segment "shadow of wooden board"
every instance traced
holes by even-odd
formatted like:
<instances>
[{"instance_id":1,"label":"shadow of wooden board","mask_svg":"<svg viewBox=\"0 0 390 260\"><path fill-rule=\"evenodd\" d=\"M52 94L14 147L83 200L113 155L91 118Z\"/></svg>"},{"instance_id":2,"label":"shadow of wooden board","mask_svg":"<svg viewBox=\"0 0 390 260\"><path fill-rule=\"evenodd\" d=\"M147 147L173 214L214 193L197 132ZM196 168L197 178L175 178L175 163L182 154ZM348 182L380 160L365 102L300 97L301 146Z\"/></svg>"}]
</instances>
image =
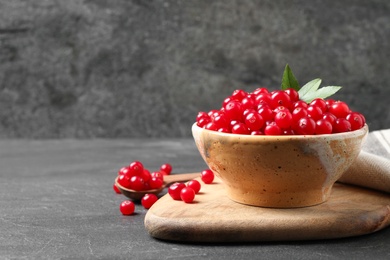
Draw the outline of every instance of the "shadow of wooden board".
<instances>
[{"instance_id":1,"label":"shadow of wooden board","mask_svg":"<svg viewBox=\"0 0 390 260\"><path fill-rule=\"evenodd\" d=\"M241 204L234 202L227 197L221 181L217 178L212 185L202 184L201 192L197 194L193 203L187 204L181 201L175 201L168 194L159 199L149 210L145 217L145 227L151 236L163 240L186 242L246 242L269 241L287 241L329 239L357 236L371 233L382 229L390 225L390 194L383 193L358 187L336 183L333 188L330 199L325 203L310 207L287 209L280 209L256 207Z\"/></svg>"}]
</instances>

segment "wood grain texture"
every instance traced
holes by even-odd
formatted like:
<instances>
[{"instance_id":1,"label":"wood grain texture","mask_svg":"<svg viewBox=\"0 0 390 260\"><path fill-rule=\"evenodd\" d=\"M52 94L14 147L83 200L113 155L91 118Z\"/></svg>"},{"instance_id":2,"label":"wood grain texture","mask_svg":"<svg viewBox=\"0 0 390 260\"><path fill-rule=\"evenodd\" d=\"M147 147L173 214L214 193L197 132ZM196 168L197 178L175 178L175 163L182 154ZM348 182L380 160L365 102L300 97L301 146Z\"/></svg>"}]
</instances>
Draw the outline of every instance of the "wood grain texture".
<instances>
[{"instance_id":1,"label":"wood grain texture","mask_svg":"<svg viewBox=\"0 0 390 260\"><path fill-rule=\"evenodd\" d=\"M305 240L326 239L348 237L372 233L390 225L390 195L367 189L336 183L329 200L323 204L311 207L292 209L279 209L255 207L245 205L234 202L227 198L222 183L217 179L213 185L203 185L201 193L196 196L194 203L186 204L181 201L174 201L167 195L161 198L147 213L145 219L145 226L151 236L165 240L199 242L240 242Z\"/></svg>"}]
</instances>

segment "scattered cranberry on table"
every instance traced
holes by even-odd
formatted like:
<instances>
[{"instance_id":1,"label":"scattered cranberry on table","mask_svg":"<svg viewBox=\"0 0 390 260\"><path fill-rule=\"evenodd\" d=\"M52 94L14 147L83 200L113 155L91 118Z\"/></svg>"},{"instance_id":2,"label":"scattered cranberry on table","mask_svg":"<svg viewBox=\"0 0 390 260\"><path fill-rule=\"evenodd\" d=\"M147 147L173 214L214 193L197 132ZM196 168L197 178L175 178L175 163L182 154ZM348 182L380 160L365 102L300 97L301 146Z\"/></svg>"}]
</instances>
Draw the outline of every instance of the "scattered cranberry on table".
<instances>
[{"instance_id":1,"label":"scattered cranberry on table","mask_svg":"<svg viewBox=\"0 0 390 260\"><path fill-rule=\"evenodd\" d=\"M135 205L132 201L128 200L123 201L120 205L120 210L123 215L132 215L134 213L135 209Z\"/></svg>"},{"instance_id":2,"label":"scattered cranberry on table","mask_svg":"<svg viewBox=\"0 0 390 260\"><path fill-rule=\"evenodd\" d=\"M145 209L149 209L158 199L158 197L154 194L145 194L141 200L141 204L143 205Z\"/></svg>"}]
</instances>

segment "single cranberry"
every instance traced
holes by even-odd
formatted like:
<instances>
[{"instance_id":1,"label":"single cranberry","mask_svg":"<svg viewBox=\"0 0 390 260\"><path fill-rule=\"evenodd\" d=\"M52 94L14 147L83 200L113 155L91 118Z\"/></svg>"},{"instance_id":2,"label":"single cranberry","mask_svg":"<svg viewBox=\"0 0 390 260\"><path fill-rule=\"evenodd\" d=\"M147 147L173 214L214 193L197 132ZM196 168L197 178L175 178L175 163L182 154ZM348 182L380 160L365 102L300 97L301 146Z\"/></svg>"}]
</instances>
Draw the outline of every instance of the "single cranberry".
<instances>
[{"instance_id":1,"label":"single cranberry","mask_svg":"<svg viewBox=\"0 0 390 260\"><path fill-rule=\"evenodd\" d=\"M260 93L260 94L256 96L255 100L258 105L262 104L271 105L272 100L271 97L270 93Z\"/></svg>"},{"instance_id":2,"label":"single cranberry","mask_svg":"<svg viewBox=\"0 0 390 260\"><path fill-rule=\"evenodd\" d=\"M355 130L362 128L364 125L364 121L360 114L360 113L355 112L351 112L346 116L346 120L351 124L351 129L352 131Z\"/></svg>"},{"instance_id":3,"label":"single cranberry","mask_svg":"<svg viewBox=\"0 0 390 260\"><path fill-rule=\"evenodd\" d=\"M130 215L134 213L135 209L135 205L132 201L128 200L123 201L120 205L120 210L123 215Z\"/></svg>"},{"instance_id":4,"label":"single cranberry","mask_svg":"<svg viewBox=\"0 0 390 260\"><path fill-rule=\"evenodd\" d=\"M323 113L327 112L327 105L325 100L321 98L317 98L313 100L310 103L311 106L315 106L320 108L322 112Z\"/></svg>"},{"instance_id":5,"label":"single cranberry","mask_svg":"<svg viewBox=\"0 0 390 260\"><path fill-rule=\"evenodd\" d=\"M292 118L294 122L295 120L295 122L304 117L307 117L308 115L307 109L302 107L296 107L292 112Z\"/></svg>"},{"instance_id":6,"label":"single cranberry","mask_svg":"<svg viewBox=\"0 0 390 260\"><path fill-rule=\"evenodd\" d=\"M216 116L213 121L217 128L217 130L221 128L228 128L230 123L230 122L226 115L225 114L221 114L217 116Z\"/></svg>"},{"instance_id":7,"label":"single cranberry","mask_svg":"<svg viewBox=\"0 0 390 260\"><path fill-rule=\"evenodd\" d=\"M286 107L284 106L279 106L277 107L273 110L274 115L276 115L276 113L283 111L289 110L288 111L290 110Z\"/></svg>"},{"instance_id":8,"label":"single cranberry","mask_svg":"<svg viewBox=\"0 0 390 260\"><path fill-rule=\"evenodd\" d=\"M183 183L176 182L176 183L171 184L168 189L168 194L175 200L181 200L180 193L182 189L186 187L187 186Z\"/></svg>"},{"instance_id":9,"label":"single cranberry","mask_svg":"<svg viewBox=\"0 0 390 260\"><path fill-rule=\"evenodd\" d=\"M256 110L252 108L253 109L245 109L243 113L243 118L245 119L246 116L250 113L258 112Z\"/></svg>"},{"instance_id":10,"label":"single cranberry","mask_svg":"<svg viewBox=\"0 0 390 260\"><path fill-rule=\"evenodd\" d=\"M247 96L247 94L244 90L238 89L236 90L234 90L231 96L231 98L235 100L240 101Z\"/></svg>"},{"instance_id":11,"label":"single cranberry","mask_svg":"<svg viewBox=\"0 0 390 260\"><path fill-rule=\"evenodd\" d=\"M250 131L246 125L246 124L240 122L236 124L232 127L231 132L235 134L241 134L246 135L250 134Z\"/></svg>"},{"instance_id":12,"label":"single cranberry","mask_svg":"<svg viewBox=\"0 0 390 260\"><path fill-rule=\"evenodd\" d=\"M328 120L324 119L321 119L317 121L316 122L315 134L319 135L322 134L331 134L332 132L332 125Z\"/></svg>"},{"instance_id":13,"label":"single cranberry","mask_svg":"<svg viewBox=\"0 0 390 260\"><path fill-rule=\"evenodd\" d=\"M224 99L222 103L222 107L225 107L227 103L228 103L233 100L231 97L228 97Z\"/></svg>"},{"instance_id":14,"label":"single cranberry","mask_svg":"<svg viewBox=\"0 0 390 260\"><path fill-rule=\"evenodd\" d=\"M308 106L309 105L305 102L301 100L299 100L297 101L292 104L292 108L302 107L303 108L307 108Z\"/></svg>"},{"instance_id":15,"label":"single cranberry","mask_svg":"<svg viewBox=\"0 0 390 260\"><path fill-rule=\"evenodd\" d=\"M192 180L187 183L187 187L191 187L195 192L196 194L199 193L200 189L201 189L201 185L199 181L195 180Z\"/></svg>"},{"instance_id":16,"label":"single cranberry","mask_svg":"<svg viewBox=\"0 0 390 260\"><path fill-rule=\"evenodd\" d=\"M243 112L245 110L242 108L242 104L238 101L231 101L224 107L225 109L225 113L227 117L231 120L236 120L241 121Z\"/></svg>"},{"instance_id":17,"label":"single cranberry","mask_svg":"<svg viewBox=\"0 0 390 260\"><path fill-rule=\"evenodd\" d=\"M155 171L157 172L152 172L151 175L152 179L153 177L160 178L163 182L164 178L164 174L159 171Z\"/></svg>"},{"instance_id":18,"label":"single cranberry","mask_svg":"<svg viewBox=\"0 0 390 260\"><path fill-rule=\"evenodd\" d=\"M247 98L252 99L250 100L255 101L256 95L252 93L248 93L246 97Z\"/></svg>"},{"instance_id":19,"label":"single cranberry","mask_svg":"<svg viewBox=\"0 0 390 260\"><path fill-rule=\"evenodd\" d=\"M259 115L261 115L264 121L268 121L273 120L274 116L273 110L268 106L264 106L259 109L258 110Z\"/></svg>"},{"instance_id":20,"label":"single cranberry","mask_svg":"<svg viewBox=\"0 0 390 260\"><path fill-rule=\"evenodd\" d=\"M161 165L160 168L160 172L164 173L163 174L165 173L166 175L170 175L172 171L172 165L168 163L165 163Z\"/></svg>"},{"instance_id":21,"label":"single cranberry","mask_svg":"<svg viewBox=\"0 0 390 260\"><path fill-rule=\"evenodd\" d=\"M244 98L243 98L241 102L242 106L243 111L244 110L249 109L254 109L255 107L255 102L250 98L246 97Z\"/></svg>"},{"instance_id":22,"label":"single cranberry","mask_svg":"<svg viewBox=\"0 0 390 260\"><path fill-rule=\"evenodd\" d=\"M215 110L210 110L208 113L209 116L211 120L213 120L215 116L219 115L220 111L221 110L217 110L213 109Z\"/></svg>"},{"instance_id":23,"label":"single cranberry","mask_svg":"<svg viewBox=\"0 0 390 260\"><path fill-rule=\"evenodd\" d=\"M295 102L299 100L299 94L295 89L289 88L285 90L284 90L288 95L290 98L291 102Z\"/></svg>"},{"instance_id":24,"label":"single cranberry","mask_svg":"<svg viewBox=\"0 0 390 260\"><path fill-rule=\"evenodd\" d=\"M195 197L195 191L190 187L184 187L180 192L180 196L181 200L185 202L185 203L189 203L193 202L193 201Z\"/></svg>"},{"instance_id":25,"label":"single cranberry","mask_svg":"<svg viewBox=\"0 0 390 260\"><path fill-rule=\"evenodd\" d=\"M136 161L132 162L129 166L129 172L130 176L141 176L143 173L143 168L144 170L143 164L139 161Z\"/></svg>"},{"instance_id":26,"label":"single cranberry","mask_svg":"<svg viewBox=\"0 0 390 260\"><path fill-rule=\"evenodd\" d=\"M331 105L335 102L337 102L333 99L329 99L325 100L325 102L327 106L327 111Z\"/></svg>"},{"instance_id":27,"label":"single cranberry","mask_svg":"<svg viewBox=\"0 0 390 260\"><path fill-rule=\"evenodd\" d=\"M328 111L334 115L338 118L345 118L350 112L350 110L348 106L345 102L339 101L335 101L328 109Z\"/></svg>"},{"instance_id":28,"label":"single cranberry","mask_svg":"<svg viewBox=\"0 0 390 260\"><path fill-rule=\"evenodd\" d=\"M206 169L201 172L201 180L206 184L211 184L213 182L214 178L214 174L210 169Z\"/></svg>"},{"instance_id":29,"label":"single cranberry","mask_svg":"<svg viewBox=\"0 0 390 260\"><path fill-rule=\"evenodd\" d=\"M262 93L269 93L268 89L264 87L259 87L261 88L256 88L252 93L257 96L258 95Z\"/></svg>"},{"instance_id":30,"label":"single cranberry","mask_svg":"<svg viewBox=\"0 0 390 260\"><path fill-rule=\"evenodd\" d=\"M248 114L247 114L245 118L245 125L250 129L248 130L255 131L260 130L263 126L264 125L264 121L261 115L256 112L252 112Z\"/></svg>"},{"instance_id":31,"label":"single cranberry","mask_svg":"<svg viewBox=\"0 0 390 260\"><path fill-rule=\"evenodd\" d=\"M116 186L114 182L113 186L113 190L118 194L120 194L121 193L117 186Z\"/></svg>"},{"instance_id":32,"label":"single cranberry","mask_svg":"<svg viewBox=\"0 0 390 260\"><path fill-rule=\"evenodd\" d=\"M336 116L329 112L326 112L324 113L322 118L328 121L333 125L335 121L337 118Z\"/></svg>"},{"instance_id":33,"label":"single cranberry","mask_svg":"<svg viewBox=\"0 0 390 260\"><path fill-rule=\"evenodd\" d=\"M282 130L274 121L270 123L264 128L264 134L267 135L280 135L282 134Z\"/></svg>"},{"instance_id":34,"label":"single cranberry","mask_svg":"<svg viewBox=\"0 0 390 260\"><path fill-rule=\"evenodd\" d=\"M292 116L292 115L289 110L283 110L285 111L280 111L276 114L274 119L277 126L278 126L282 129L285 129L290 128L291 125L293 121Z\"/></svg>"},{"instance_id":35,"label":"single cranberry","mask_svg":"<svg viewBox=\"0 0 390 260\"><path fill-rule=\"evenodd\" d=\"M202 119L207 119L209 121L211 120L210 115L209 117L208 113L201 111L202 112L198 112L196 119L197 123L198 122Z\"/></svg>"},{"instance_id":36,"label":"single cranberry","mask_svg":"<svg viewBox=\"0 0 390 260\"><path fill-rule=\"evenodd\" d=\"M219 130L218 129L218 125L213 122L209 122L204 128L208 130L215 131Z\"/></svg>"},{"instance_id":37,"label":"single cranberry","mask_svg":"<svg viewBox=\"0 0 390 260\"><path fill-rule=\"evenodd\" d=\"M122 167L118 172L118 175L127 175L129 172L129 168L127 165L126 167Z\"/></svg>"},{"instance_id":38,"label":"single cranberry","mask_svg":"<svg viewBox=\"0 0 390 260\"><path fill-rule=\"evenodd\" d=\"M295 134L300 135L313 135L315 132L315 122L312 118L308 117L304 117L300 119L292 125L292 128Z\"/></svg>"},{"instance_id":39,"label":"single cranberry","mask_svg":"<svg viewBox=\"0 0 390 260\"><path fill-rule=\"evenodd\" d=\"M130 186L129 188L136 191L140 191L145 189L145 183L141 176L132 176L130 179Z\"/></svg>"},{"instance_id":40,"label":"single cranberry","mask_svg":"<svg viewBox=\"0 0 390 260\"><path fill-rule=\"evenodd\" d=\"M308 116L309 116L315 120L316 121L322 118L323 114L323 113L322 109L318 106L313 105L309 105L307 109Z\"/></svg>"},{"instance_id":41,"label":"single cranberry","mask_svg":"<svg viewBox=\"0 0 390 260\"><path fill-rule=\"evenodd\" d=\"M144 180L145 183L149 182L150 178L151 178L151 174L149 170L144 168L143 173L140 177Z\"/></svg>"},{"instance_id":42,"label":"single cranberry","mask_svg":"<svg viewBox=\"0 0 390 260\"><path fill-rule=\"evenodd\" d=\"M202 128L204 128L207 124L211 122L211 119L210 118L206 119L205 118L201 118L201 119L197 121L197 125Z\"/></svg>"},{"instance_id":43,"label":"single cranberry","mask_svg":"<svg viewBox=\"0 0 390 260\"><path fill-rule=\"evenodd\" d=\"M130 177L127 175L120 175L117 180L117 181L119 184L120 185L123 187L128 188L130 187Z\"/></svg>"},{"instance_id":44,"label":"single cranberry","mask_svg":"<svg viewBox=\"0 0 390 260\"><path fill-rule=\"evenodd\" d=\"M160 189L163 185L163 180L161 178L155 177L151 177L151 178L148 183L149 185L149 189Z\"/></svg>"},{"instance_id":45,"label":"single cranberry","mask_svg":"<svg viewBox=\"0 0 390 260\"><path fill-rule=\"evenodd\" d=\"M154 194L146 194L142 197L141 202L141 203L145 209L149 209L158 199L158 197Z\"/></svg>"},{"instance_id":46,"label":"single cranberry","mask_svg":"<svg viewBox=\"0 0 390 260\"><path fill-rule=\"evenodd\" d=\"M333 133L338 133L347 132L351 131L351 125L349 121L347 119L343 118L337 118L334 123L333 128Z\"/></svg>"},{"instance_id":47,"label":"single cranberry","mask_svg":"<svg viewBox=\"0 0 390 260\"><path fill-rule=\"evenodd\" d=\"M230 128L220 128L219 127L218 132L226 133L230 133L232 132L228 129Z\"/></svg>"},{"instance_id":48,"label":"single cranberry","mask_svg":"<svg viewBox=\"0 0 390 260\"><path fill-rule=\"evenodd\" d=\"M286 92L280 90L274 92L271 97L271 107L274 108L278 107L279 106L283 106L289 108L291 107L292 103L290 97Z\"/></svg>"}]
</instances>

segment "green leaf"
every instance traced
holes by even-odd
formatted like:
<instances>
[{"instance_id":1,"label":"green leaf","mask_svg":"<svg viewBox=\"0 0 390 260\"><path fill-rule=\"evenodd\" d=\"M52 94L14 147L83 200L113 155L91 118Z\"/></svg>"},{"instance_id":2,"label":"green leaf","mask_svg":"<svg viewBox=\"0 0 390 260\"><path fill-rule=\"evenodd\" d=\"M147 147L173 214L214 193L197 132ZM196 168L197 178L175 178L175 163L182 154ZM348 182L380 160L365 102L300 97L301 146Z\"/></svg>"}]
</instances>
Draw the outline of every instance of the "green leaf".
<instances>
[{"instance_id":1,"label":"green leaf","mask_svg":"<svg viewBox=\"0 0 390 260\"><path fill-rule=\"evenodd\" d=\"M300 99L305 101L305 96L313 92L317 91L322 81L322 80L318 78L313 80L312 80L307 83L298 91Z\"/></svg>"},{"instance_id":2,"label":"green leaf","mask_svg":"<svg viewBox=\"0 0 390 260\"><path fill-rule=\"evenodd\" d=\"M283 75L281 87L282 91L290 88L294 89L298 91L300 100L304 101L307 103L309 103L316 98L322 98L324 99L334 94L342 88L339 86L328 86L320 88L322 80L319 78L310 81L304 85L305 86L300 87L297 80L288 64L287 63Z\"/></svg>"},{"instance_id":3,"label":"green leaf","mask_svg":"<svg viewBox=\"0 0 390 260\"><path fill-rule=\"evenodd\" d=\"M300 88L299 84L291 69L287 63L283 74L282 82L281 86L282 90L287 90L285 89L291 88L295 89L297 92Z\"/></svg>"},{"instance_id":4,"label":"green leaf","mask_svg":"<svg viewBox=\"0 0 390 260\"><path fill-rule=\"evenodd\" d=\"M300 97L302 100L308 103L315 99L316 98L322 98L324 99L334 94L342 88L343 87L337 86L325 86L327 87L323 87L315 91L307 93L304 97Z\"/></svg>"}]
</instances>

